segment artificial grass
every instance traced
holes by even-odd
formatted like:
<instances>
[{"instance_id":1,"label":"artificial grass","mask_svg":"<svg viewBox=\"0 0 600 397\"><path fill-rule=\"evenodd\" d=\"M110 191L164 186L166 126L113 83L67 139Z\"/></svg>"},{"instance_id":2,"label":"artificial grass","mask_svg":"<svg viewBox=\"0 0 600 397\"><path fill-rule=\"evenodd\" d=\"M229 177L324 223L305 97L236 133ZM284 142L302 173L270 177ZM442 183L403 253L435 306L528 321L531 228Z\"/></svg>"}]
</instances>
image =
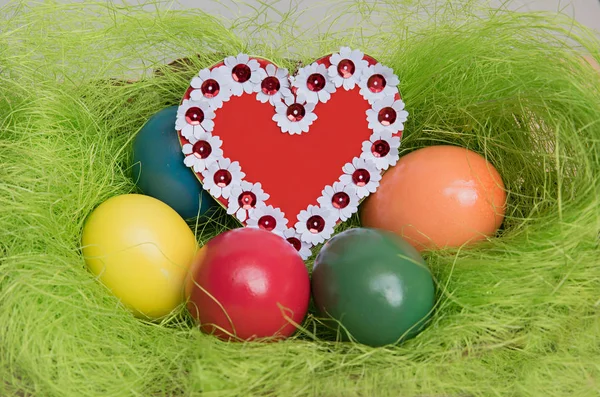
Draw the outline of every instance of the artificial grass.
<instances>
[{"instance_id":1,"label":"artificial grass","mask_svg":"<svg viewBox=\"0 0 600 397\"><path fill-rule=\"evenodd\" d=\"M222 22L200 11L168 12L163 5L139 7L107 4L14 3L0 11L0 395L5 396L389 396L596 396L600 387L600 77L580 56L585 52L600 60L599 43L591 33L564 17L487 10L476 3L455 4L441 1L429 6L417 1L365 3L326 3L335 18L325 19L316 31L301 31L295 22L304 16L293 10L279 15L266 4L248 17ZM294 70L296 58L306 63L343 45L360 48L393 68L401 80L401 92L411 115L405 129L401 153L432 144L462 145L485 155L502 174L508 193L507 219L497 237L476 246L425 255L438 284L438 302L430 326L416 338L401 345L376 348L322 339L328 334L311 314L298 336L281 343L225 343L196 331L183 311L156 325L133 318L86 270L80 251L81 232L86 216L106 198L136 190L129 176L131 140L151 114L179 101L193 74L227 55L243 51L272 59ZM201 243L236 223L222 215L190 223ZM162 66L180 56L190 60L173 70ZM356 216L338 230L360 224ZM336 31L342 18L354 23Z\"/></svg>"}]
</instances>

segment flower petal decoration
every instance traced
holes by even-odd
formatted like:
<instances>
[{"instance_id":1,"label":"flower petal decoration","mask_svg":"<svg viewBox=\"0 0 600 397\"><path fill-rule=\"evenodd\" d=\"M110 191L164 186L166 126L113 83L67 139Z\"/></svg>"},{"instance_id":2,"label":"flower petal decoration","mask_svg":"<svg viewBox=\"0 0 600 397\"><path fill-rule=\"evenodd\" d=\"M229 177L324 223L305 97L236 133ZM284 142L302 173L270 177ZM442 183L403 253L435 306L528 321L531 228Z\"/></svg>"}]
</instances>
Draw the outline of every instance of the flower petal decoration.
<instances>
[{"instance_id":1,"label":"flower petal decoration","mask_svg":"<svg viewBox=\"0 0 600 397\"><path fill-rule=\"evenodd\" d=\"M260 228L281 235L287 227L288 221L285 217L285 215L281 210L270 205L266 205L263 203L259 203L255 209L251 210L246 225L250 227Z\"/></svg>"},{"instance_id":2,"label":"flower petal decoration","mask_svg":"<svg viewBox=\"0 0 600 397\"><path fill-rule=\"evenodd\" d=\"M264 192L260 183L251 183L243 180L240 185L235 185L231 190L231 198L228 202L227 213L231 215L235 214L236 218L242 222L246 221L248 218L249 212L253 210L259 206L263 205L265 200L269 199L270 196Z\"/></svg>"},{"instance_id":3,"label":"flower petal decoration","mask_svg":"<svg viewBox=\"0 0 600 397\"><path fill-rule=\"evenodd\" d=\"M181 135L188 140L194 138L198 139L202 134L213 131L215 114L207 101L201 100L197 101L185 99L179 107L177 111L176 124L176 129L181 131Z\"/></svg>"},{"instance_id":4,"label":"flower petal decoration","mask_svg":"<svg viewBox=\"0 0 600 397\"><path fill-rule=\"evenodd\" d=\"M197 76L192 79L190 85L193 89L190 94L190 99L197 101L203 100L207 101L210 107L214 110L221 108L224 102L228 102L231 96L231 91L227 76L228 72L228 68L225 66L221 66L213 69L202 69Z\"/></svg>"},{"instance_id":5,"label":"flower petal decoration","mask_svg":"<svg viewBox=\"0 0 600 397\"><path fill-rule=\"evenodd\" d=\"M272 118L281 129L283 133L288 133L292 135L297 134L307 133L310 125L318 118L314 112L315 104L306 103L305 98L300 95L296 96L298 97L292 96L285 97L283 102L276 103L275 106L276 113Z\"/></svg>"},{"instance_id":6,"label":"flower petal decoration","mask_svg":"<svg viewBox=\"0 0 600 397\"><path fill-rule=\"evenodd\" d=\"M281 102L282 98L291 96L289 76L287 69L283 68L279 68L272 64L268 64L264 69L259 69L258 72L260 82L255 88L257 93L256 98L259 101L263 103L269 102L275 106L276 104Z\"/></svg>"},{"instance_id":7,"label":"flower petal decoration","mask_svg":"<svg viewBox=\"0 0 600 397\"><path fill-rule=\"evenodd\" d=\"M392 69L381 64L377 63L368 67L361 76L359 84L360 88L360 93L372 106L375 101L382 99L387 96L396 96L399 92L397 86L399 83L399 78L394 73Z\"/></svg>"},{"instance_id":8,"label":"flower petal decoration","mask_svg":"<svg viewBox=\"0 0 600 397\"><path fill-rule=\"evenodd\" d=\"M295 225L295 229L300 236L302 241L315 245L323 242L333 234L337 219L329 210L315 205L309 205L307 209L300 212L297 217L298 221Z\"/></svg>"},{"instance_id":9,"label":"flower petal decoration","mask_svg":"<svg viewBox=\"0 0 600 397\"><path fill-rule=\"evenodd\" d=\"M352 184L345 184L338 181L331 186L327 186L323 189L321 198L320 196L317 200L321 208L328 210L336 220L345 221L349 219L358 209L359 199L356 189Z\"/></svg>"},{"instance_id":10,"label":"flower petal decoration","mask_svg":"<svg viewBox=\"0 0 600 397\"><path fill-rule=\"evenodd\" d=\"M319 102L325 103L331 98L331 94L336 91L336 86L330 79L326 66L322 64L314 63L301 69L300 69L292 84L292 86L297 88L296 94L304 97L307 103L313 103L315 104Z\"/></svg>"},{"instance_id":11,"label":"flower petal decoration","mask_svg":"<svg viewBox=\"0 0 600 397\"><path fill-rule=\"evenodd\" d=\"M193 168L194 172L201 173L212 163L222 158L223 153L221 148L222 142L220 138L207 133L203 133L198 138L192 137L189 142L182 146L182 150L185 156L184 163L187 167Z\"/></svg>"},{"instance_id":12,"label":"flower petal decoration","mask_svg":"<svg viewBox=\"0 0 600 397\"><path fill-rule=\"evenodd\" d=\"M248 55L241 53L236 56L230 56L224 59L224 67L222 71L232 94L239 97L244 93L250 94L257 91L260 85L261 79L261 75L259 72L261 69L259 62L255 59L251 59Z\"/></svg>"},{"instance_id":13,"label":"flower petal decoration","mask_svg":"<svg viewBox=\"0 0 600 397\"><path fill-rule=\"evenodd\" d=\"M341 86L348 91L353 89L359 82L364 71L368 68L369 64L364 58L364 53L359 50L353 50L348 47L341 47L340 52L332 54L330 58L331 65L328 69L328 75L337 89Z\"/></svg>"},{"instance_id":14,"label":"flower petal decoration","mask_svg":"<svg viewBox=\"0 0 600 397\"><path fill-rule=\"evenodd\" d=\"M245 176L245 174L241 169L239 162L231 160L227 158L220 158L208 166L207 169L202 172L203 179L203 188L209 191L212 196L216 198L222 197L228 199L230 196L231 191L234 186L239 185Z\"/></svg>"},{"instance_id":15,"label":"flower petal decoration","mask_svg":"<svg viewBox=\"0 0 600 397\"><path fill-rule=\"evenodd\" d=\"M355 157L351 163L347 163L343 168L344 174L340 177L340 181L345 185L353 185L356 189L359 200L375 192L381 179L381 175L374 162L370 160Z\"/></svg>"},{"instance_id":16,"label":"flower petal decoration","mask_svg":"<svg viewBox=\"0 0 600 397\"><path fill-rule=\"evenodd\" d=\"M293 228L287 228L283 233L283 237L296 249L303 260L307 260L312 254L311 248L312 244L305 242L301 240L301 235Z\"/></svg>"},{"instance_id":17,"label":"flower petal decoration","mask_svg":"<svg viewBox=\"0 0 600 397\"><path fill-rule=\"evenodd\" d=\"M403 101L392 96L388 96L376 101L372 104L372 108L366 111L367 119L370 128L375 132L380 132L384 130L390 130L394 134L404 129L404 122L406 122L408 117L408 113L405 109L404 111L405 105Z\"/></svg>"},{"instance_id":18,"label":"flower petal decoration","mask_svg":"<svg viewBox=\"0 0 600 397\"><path fill-rule=\"evenodd\" d=\"M361 158L373 162L379 170L387 170L391 166L395 166L399 158L398 150L400 146L400 136L394 136L390 130L383 130L382 131L373 133L368 141L363 142Z\"/></svg>"}]
</instances>

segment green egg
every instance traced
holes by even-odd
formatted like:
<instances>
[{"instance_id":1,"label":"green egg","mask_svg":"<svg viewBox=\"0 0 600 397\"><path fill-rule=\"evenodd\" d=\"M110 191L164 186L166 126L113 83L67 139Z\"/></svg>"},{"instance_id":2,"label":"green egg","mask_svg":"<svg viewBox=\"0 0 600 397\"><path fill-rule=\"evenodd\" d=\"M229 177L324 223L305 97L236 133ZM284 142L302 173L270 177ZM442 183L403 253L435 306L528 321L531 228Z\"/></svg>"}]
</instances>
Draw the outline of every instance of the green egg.
<instances>
[{"instance_id":1,"label":"green egg","mask_svg":"<svg viewBox=\"0 0 600 397\"><path fill-rule=\"evenodd\" d=\"M340 233L325 244L315 261L312 277L312 293L315 304L322 316L337 320L336 325L341 325L340 332L344 334L349 333L357 342L373 346L393 344L416 336L424 327L433 309L435 298L435 291L433 278L425 262L418 252L404 240L390 233L373 229L357 228Z\"/></svg>"}]
</instances>

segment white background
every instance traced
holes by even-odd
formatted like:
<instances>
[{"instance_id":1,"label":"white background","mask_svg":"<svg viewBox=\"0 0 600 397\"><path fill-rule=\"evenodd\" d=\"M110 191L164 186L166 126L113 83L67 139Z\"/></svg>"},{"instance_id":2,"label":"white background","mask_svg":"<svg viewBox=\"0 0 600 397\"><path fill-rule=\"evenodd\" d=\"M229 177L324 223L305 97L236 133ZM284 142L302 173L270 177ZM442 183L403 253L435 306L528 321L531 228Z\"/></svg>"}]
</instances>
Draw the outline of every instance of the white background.
<instances>
[{"instance_id":1,"label":"white background","mask_svg":"<svg viewBox=\"0 0 600 397\"><path fill-rule=\"evenodd\" d=\"M512 0L510 9L525 10L561 11L573 17L581 23L595 30L600 33L600 0ZM220 15L229 18L241 17L248 4L252 6L260 3L273 3L276 9L284 11L288 9L290 3L299 4L299 10L313 7L323 3L323 0L247 0L243 1L227 0L174 0L169 8L187 9L192 8L200 8L208 12ZM118 3L128 2L135 3L144 3L144 0L114 0ZM491 5L498 6L506 1L504 0L491 0ZM307 24L316 23L320 18L310 19L301 21ZM7 4L11 0L0 0L0 6ZM83 0L62 0L74 2L86 2ZM374 3L378 0L367 0ZM457 4L462 0L456 0Z\"/></svg>"},{"instance_id":2,"label":"white background","mask_svg":"<svg viewBox=\"0 0 600 397\"><path fill-rule=\"evenodd\" d=\"M572 17L581 23L593 29L600 34L600 0L510 0L509 8L515 10L523 10L562 12ZM256 0L247 0L243 1L227 0L216 1L210 0L179 0L173 3L172 7L181 9L194 8L202 8L209 12L218 14L228 18L242 16L240 10L244 9L243 3L250 4L256 4L260 2ZM300 9L314 7L325 2L324 0L297 0L293 2L300 4ZM274 0L262 0L266 3L275 3L274 7L285 12L291 1L287 0L280 1ZM506 0L488 0L493 7L498 7L507 2ZM369 3L376 3L378 0L368 0ZM142 3L144 0L137 0L136 3ZM462 0L455 0L458 4ZM321 18L315 18L316 22ZM0 0L1 3L6 0Z\"/></svg>"}]
</instances>

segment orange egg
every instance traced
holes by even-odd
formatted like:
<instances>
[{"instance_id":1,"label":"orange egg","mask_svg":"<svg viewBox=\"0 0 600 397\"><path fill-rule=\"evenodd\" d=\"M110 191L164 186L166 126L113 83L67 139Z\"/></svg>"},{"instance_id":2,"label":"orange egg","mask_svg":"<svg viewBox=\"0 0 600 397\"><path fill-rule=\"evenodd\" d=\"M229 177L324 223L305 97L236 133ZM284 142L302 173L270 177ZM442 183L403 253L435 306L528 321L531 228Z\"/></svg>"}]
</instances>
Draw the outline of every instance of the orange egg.
<instances>
[{"instance_id":1,"label":"orange egg","mask_svg":"<svg viewBox=\"0 0 600 397\"><path fill-rule=\"evenodd\" d=\"M503 182L499 173L483 156L464 148L452 146L431 146L411 153L401 157L397 165L385 173L378 189L361 207L361 221L364 226L392 231L406 239L419 250L461 246L466 243L484 239L495 234L504 219L506 200L506 194Z\"/></svg>"}]
</instances>

